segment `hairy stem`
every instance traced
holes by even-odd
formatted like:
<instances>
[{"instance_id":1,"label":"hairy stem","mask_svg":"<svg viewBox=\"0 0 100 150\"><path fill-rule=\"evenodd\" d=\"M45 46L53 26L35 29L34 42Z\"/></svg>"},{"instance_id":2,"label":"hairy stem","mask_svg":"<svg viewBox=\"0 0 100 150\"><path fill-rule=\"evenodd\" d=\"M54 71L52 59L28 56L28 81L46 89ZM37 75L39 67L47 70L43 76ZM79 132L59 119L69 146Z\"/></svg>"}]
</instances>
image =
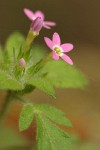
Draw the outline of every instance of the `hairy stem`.
<instances>
[{"instance_id":1,"label":"hairy stem","mask_svg":"<svg viewBox=\"0 0 100 150\"><path fill-rule=\"evenodd\" d=\"M13 98L11 91L8 91L7 95L6 95L4 103L2 109L0 113L0 123L2 123L5 116L7 112L9 105Z\"/></svg>"},{"instance_id":2,"label":"hairy stem","mask_svg":"<svg viewBox=\"0 0 100 150\"><path fill-rule=\"evenodd\" d=\"M51 60L52 56L52 53L51 53L48 55L43 59L38 62L39 63L35 65L33 70L33 67L31 68L33 72L33 74L35 74L46 65L47 62Z\"/></svg>"},{"instance_id":3,"label":"hairy stem","mask_svg":"<svg viewBox=\"0 0 100 150\"><path fill-rule=\"evenodd\" d=\"M24 44L22 49L24 53L25 54L29 49L31 44L36 37L38 35L30 30L28 33L27 37Z\"/></svg>"},{"instance_id":4,"label":"hairy stem","mask_svg":"<svg viewBox=\"0 0 100 150\"><path fill-rule=\"evenodd\" d=\"M27 100L26 100L20 96L16 94L14 93L16 92L8 91L4 101L4 103L1 110L0 115L0 124L2 124L5 116L6 116L9 106L11 102L14 98L16 98L23 103L27 103Z\"/></svg>"},{"instance_id":5,"label":"hairy stem","mask_svg":"<svg viewBox=\"0 0 100 150\"><path fill-rule=\"evenodd\" d=\"M16 98L23 103L28 103L27 100L26 100L20 96L18 95L14 95L15 99Z\"/></svg>"}]
</instances>

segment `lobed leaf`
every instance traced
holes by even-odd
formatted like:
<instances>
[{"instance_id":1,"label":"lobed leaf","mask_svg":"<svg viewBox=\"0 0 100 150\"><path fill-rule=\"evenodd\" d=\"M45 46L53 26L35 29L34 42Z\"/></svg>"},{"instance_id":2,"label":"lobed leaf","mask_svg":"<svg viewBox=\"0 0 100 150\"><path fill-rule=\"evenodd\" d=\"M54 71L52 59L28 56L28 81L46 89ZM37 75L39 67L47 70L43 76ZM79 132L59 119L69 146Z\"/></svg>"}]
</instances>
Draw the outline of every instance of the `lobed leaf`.
<instances>
[{"instance_id":1,"label":"lobed leaf","mask_svg":"<svg viewBox=\"0 0 100 150\"><path fill-rule=\"evenodd\" d=\"M37 124L37 144L38 150L70 150L71 148L71 142L72 140L68 133L67 133L56 125L55 123L58 123L64 125L69 126L69 124L71 125L70 121L66 118L64 117L64 113L61 111L51 106L44 104L36 104L34 105L30 104L26 104L23 109L20 116L19 123L19 127L21 131L23 131L27 129L30 125L32 122L34 116L35 116ZM58 120L57 117L61 117ZM58 113L58 116L57 115Z\"/></svg>"},{"instance_id":2,"label":"lobed leaf","mask_svg":"<svg viewBox=\"0 0 100 150\"><path fill-rule=\"evenodd\" d=\"M19 122L19 130L22 131L26 130L31 124L33 120L34 114L33 105L32 104L29 104L25 105L20 115Z\"/></svg>"},{"instance_id":3,"label":"lobed leaf","mask_svg":"<svg viewBox=\"0 0 100 150\"><path fill-rule=\"evenodd\" d=\"M58 88L82 88L87 85L87 81L84 75L73 66L67 64L63 61L62 60L56 61L52 61L54 60L50 61L44 66L44 67L42 71L43 72L47 72L47 74L46 79L50 81L52 85L53 85Z\"/></svg>"}]
</instances>

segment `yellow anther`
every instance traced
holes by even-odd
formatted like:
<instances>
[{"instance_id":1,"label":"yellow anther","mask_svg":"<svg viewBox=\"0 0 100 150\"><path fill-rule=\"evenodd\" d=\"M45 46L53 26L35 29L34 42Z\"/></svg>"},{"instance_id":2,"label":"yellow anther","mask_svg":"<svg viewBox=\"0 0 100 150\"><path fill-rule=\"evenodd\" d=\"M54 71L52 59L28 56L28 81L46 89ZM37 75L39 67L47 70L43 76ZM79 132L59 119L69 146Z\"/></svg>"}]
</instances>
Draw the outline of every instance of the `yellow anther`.
<instances>
[{"instance_id":1,"label":"yellow anther","mask_svg":"<svg viewBox=\"0 0 100 150\"><path fill-rule=\"evenodd\" d=\"M55 51L59 56L62 55L62 49L56 46L54 48Z\"/></svg>"}]
</instances>

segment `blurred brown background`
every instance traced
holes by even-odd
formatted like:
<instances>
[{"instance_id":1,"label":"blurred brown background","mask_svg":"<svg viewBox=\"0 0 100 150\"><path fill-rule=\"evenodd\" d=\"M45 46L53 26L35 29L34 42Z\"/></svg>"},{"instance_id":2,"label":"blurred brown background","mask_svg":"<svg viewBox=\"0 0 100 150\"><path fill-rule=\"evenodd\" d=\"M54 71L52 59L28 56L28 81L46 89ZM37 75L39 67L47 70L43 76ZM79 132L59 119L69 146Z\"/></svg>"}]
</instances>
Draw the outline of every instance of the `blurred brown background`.
<instances>
[{"instance_id":1,"label":"blurred brown background","mask_svg":"<svg viewBox=\"0 0 100 150\"><path fill-rule=\"evenodd\" d=\"M36 42L41 42L39 43L44 44L43 37L47 36L51 37L54 31L58 32L61 36L63 42L70 42L74 44L74 50L70 54L74 61L75 66L79 68L87 77L89 81L88 87L84 90L75 89L61 90L57 90L57 100L52 99L38 91L36 91L31 95L27 96L34 102L49 102L57 106L65 111L69 115L67 116L72 116L78 120L77 125L79 128L79 132L86 132L86 137L88 134L90 140L99 143L100 139L100 0L0 0L0 43L3 44L8 35L14 31L18 30L19 31L26 35L28 31L30 23L28 19L22 11L24 7L34 10L32 11L38 10L42 10L46 16L46 20L49 20L57 22L57 26L50 30L43 29L38 39L36 39ZM16 109L18 108L13 108ZM14 116L14 111L13 114Z\"/></svg>"},{"instance_id":2,"label":"blurred brown background","mask_svg":"<svg viewBox=\"0 0 100 150\"><path fill-rule=\"evenodd\" d=\"M40 0L8 0L10 1L4 0L0 0L0 41L4 41L4 40L7 36L8 35L15 30L19 30L24 33L26 33L29 26L29 22L28 20L23 13L22 10L25 7L29 8L35 11L39 9L43 11L46 15L46 19L48 20L52 20L56 21L58 25L55 29L49 31L43 30L45 31L41 33L44 35L50 34L54 32L55 30L62 34L62 39L63 39L74 42L75 43L79 43L79 41L89 43L94 43L99 45L100 38L100 34L99 30L100 26L100 1L98 0Z\"/></svg>"}]
</instances>

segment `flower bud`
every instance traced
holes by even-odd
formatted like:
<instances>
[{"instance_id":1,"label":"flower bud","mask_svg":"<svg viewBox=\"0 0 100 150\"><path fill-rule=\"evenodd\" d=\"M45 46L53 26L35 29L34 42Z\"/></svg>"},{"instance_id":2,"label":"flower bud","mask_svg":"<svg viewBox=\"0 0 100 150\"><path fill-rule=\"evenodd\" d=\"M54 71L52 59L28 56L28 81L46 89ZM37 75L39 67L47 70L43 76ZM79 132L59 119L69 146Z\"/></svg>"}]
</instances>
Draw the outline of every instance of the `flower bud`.
<instances>
[{"instance_id":1,"label":"flower bud","mask_svg":"<svg viewBox=\"0 0 100 150\"><path fill-rule=\"evenodd\" d=\"M36 19L32 21L30 28L32 31L37 33L38 34L42 28L43 26L43 19L39 17L36 18Z\"/></svg>"},{"instance_id":2,"label":"flower bud","mask_svg":"<svg viewBox=\"0 0 100 150\"><path fill-rule=\"evenodd\" d=\"M24 59L25 58L21 58L19 61L18 66L22 69L24 69L26 65L26 63Z\"/></svg>"}]
</instances>

